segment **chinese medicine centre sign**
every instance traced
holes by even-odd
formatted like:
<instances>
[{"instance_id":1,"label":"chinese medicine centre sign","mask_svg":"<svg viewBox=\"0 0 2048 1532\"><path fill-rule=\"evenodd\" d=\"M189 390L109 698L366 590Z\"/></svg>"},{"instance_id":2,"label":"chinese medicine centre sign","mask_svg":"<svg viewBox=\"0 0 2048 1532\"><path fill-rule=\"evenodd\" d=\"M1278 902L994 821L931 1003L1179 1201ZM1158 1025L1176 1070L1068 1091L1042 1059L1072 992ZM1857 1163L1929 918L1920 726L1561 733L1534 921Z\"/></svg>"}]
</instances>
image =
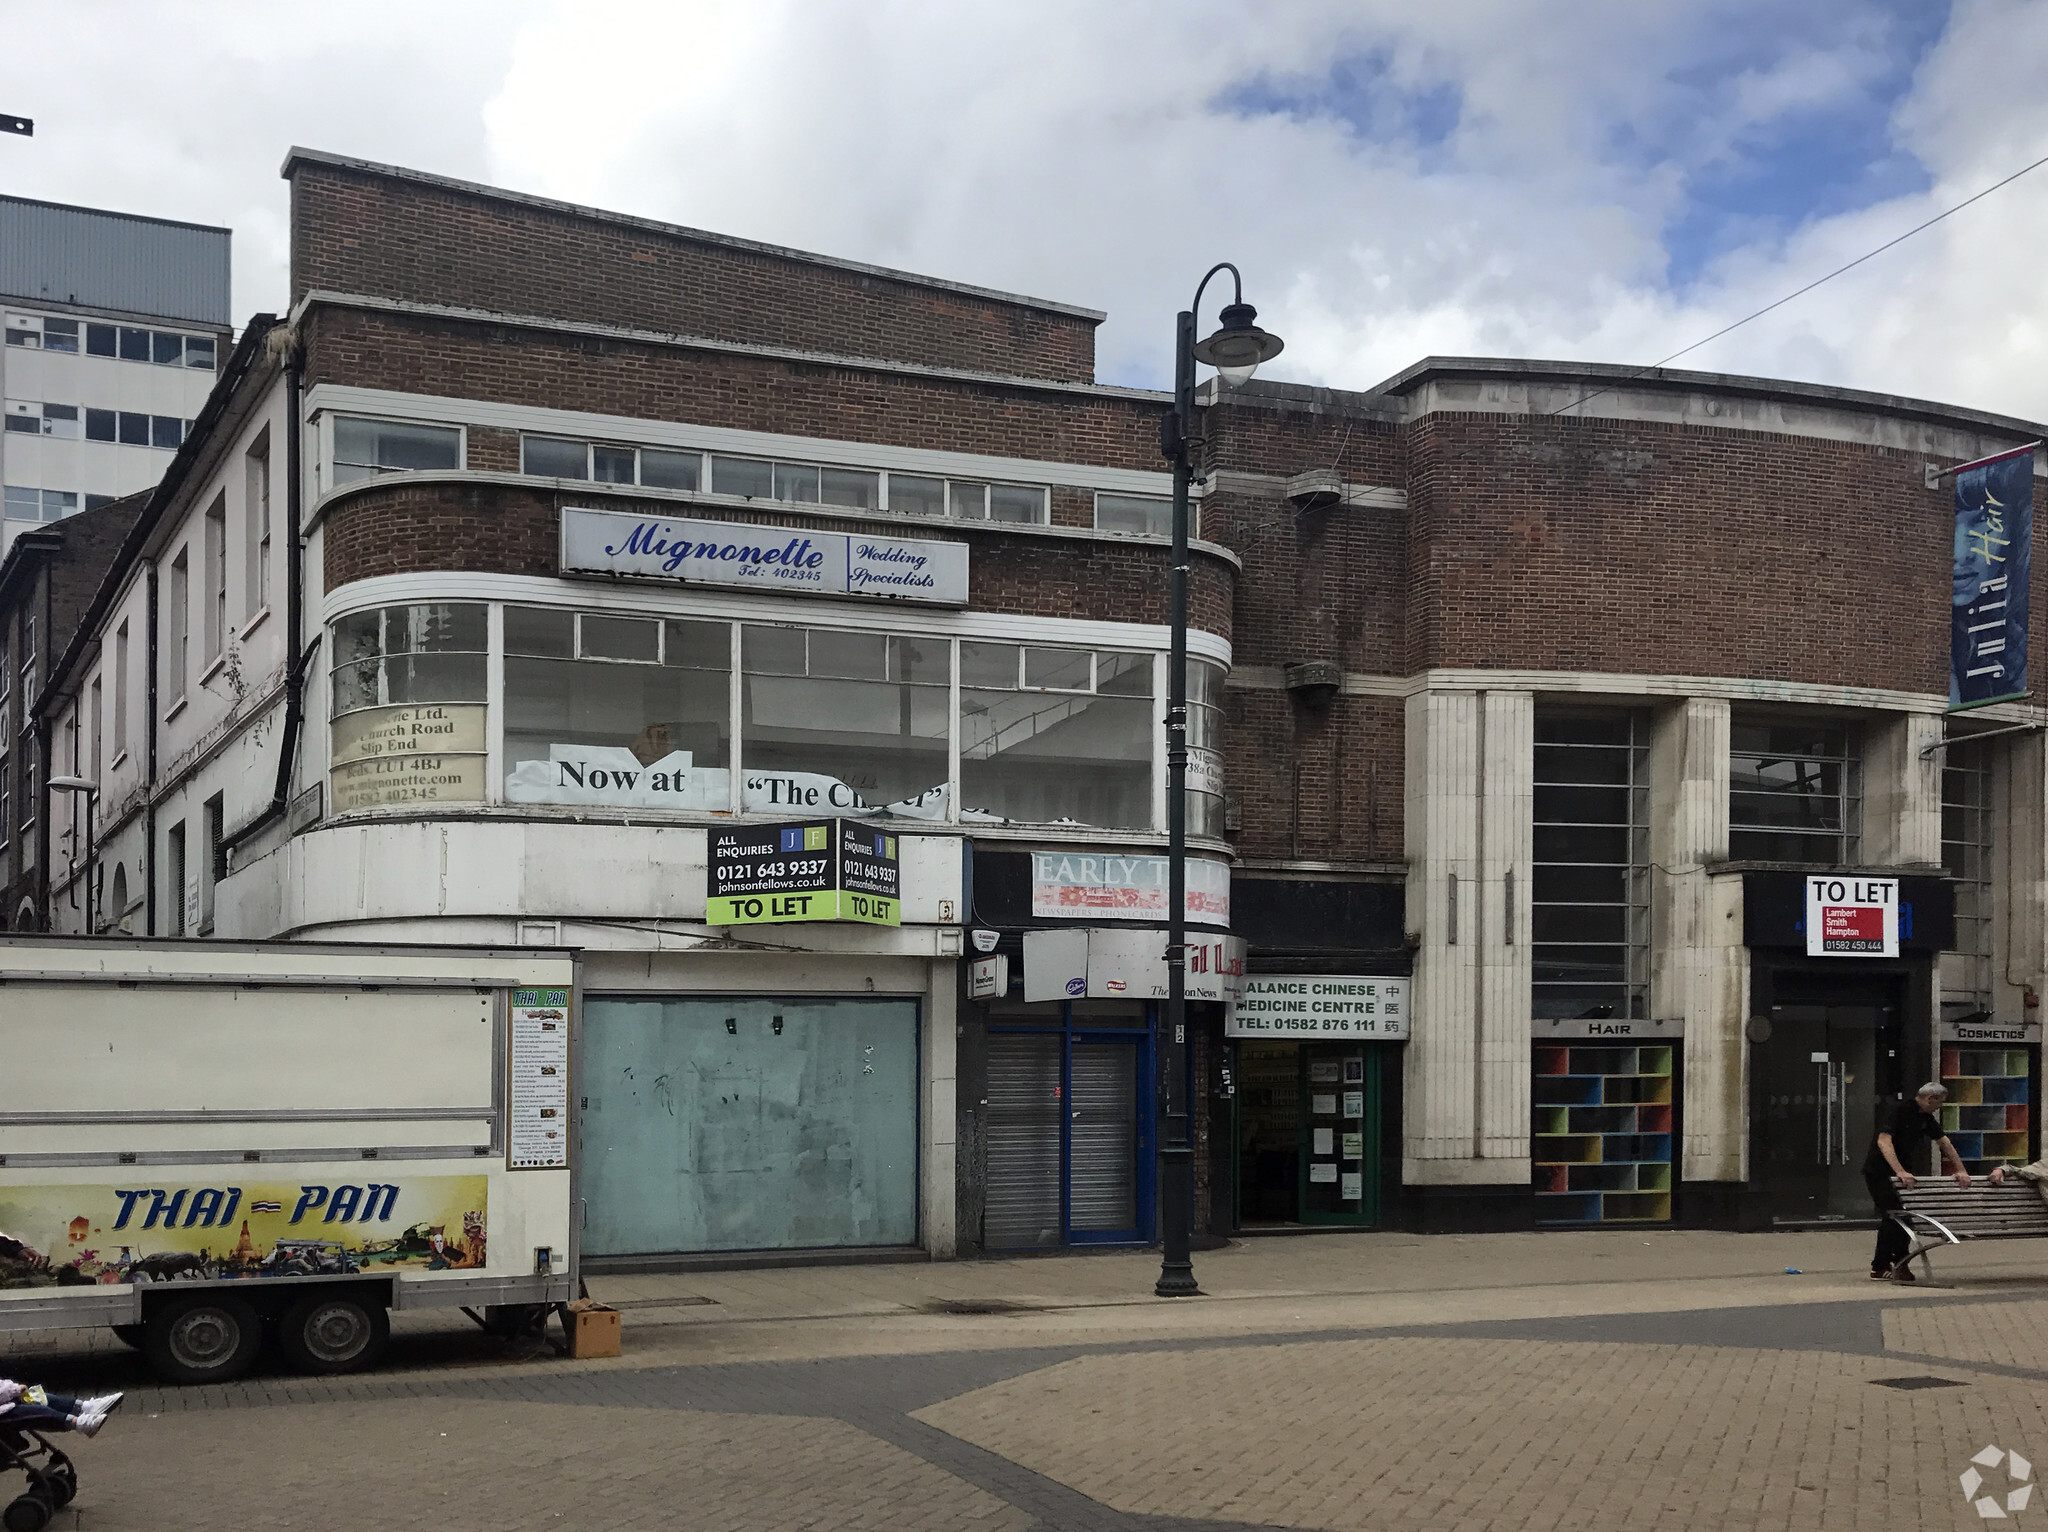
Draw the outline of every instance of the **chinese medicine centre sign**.
<instances>
[{"instance_id":1,"label":"chinese medicine centre sign","mask_svg":"<svg viewBox=\"0 0 2048 1532\"><path fill-rule=\"evenodd\" d=\"M1899 918L1898 879L1890 878L1809 876L1806 880L1805 948L1808 956L1842 956L1897 957L1899 952Z\"/></svg>"},{"instance_id":2,"label":"chinese medicine centre sign","mask_svg":"<svg viewBox=\"0 0 2048 1532\"><path fill-rule=\"evenodd\" d=\"M560 515L560 566L563 573L631 577L687 584L709 584L777 593L889 599L945 605L965 605L968 599L968 550L965 544L771 526L653 517L565 506Z\"/></svg>"},{"instance_id":3,"label":"chinese medicine centre sign","mask_svg":"<svg viewBox=\"0 0 2048 1532\"><path fill-rule=\"evenodd\" d=\"M1234 1037L1404 1039L1409 1036L1407 1008L1409 981L1404 978L1333 976L1260 976L1245 978L1238 1002L1226 1020L1226 1035Z\"/></svg>"}]
</instances>

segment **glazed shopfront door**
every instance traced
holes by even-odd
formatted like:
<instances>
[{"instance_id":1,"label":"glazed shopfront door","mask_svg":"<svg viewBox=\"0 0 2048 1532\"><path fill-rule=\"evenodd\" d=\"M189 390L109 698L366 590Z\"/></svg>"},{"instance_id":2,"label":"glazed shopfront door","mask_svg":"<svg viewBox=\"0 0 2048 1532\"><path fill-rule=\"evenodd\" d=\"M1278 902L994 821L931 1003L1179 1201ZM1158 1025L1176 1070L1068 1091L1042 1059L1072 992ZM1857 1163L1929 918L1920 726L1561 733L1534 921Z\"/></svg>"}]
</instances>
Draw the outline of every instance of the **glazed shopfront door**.
<instances>
[{"instance_id":1,"label":"glazed shopfront door","mask_svg":"<svg viewBox=\"0 0 2048 1532\"><path fill-rule=\"evenodd\" d=\"M1900 980L1886 976L1837 976L1794 971L1778 973L1767 1040L1753 1044L1752 1065L1755 1108L1752 1176L1766 1195L1772 1218L1778 1222L1869 1217L1872 1210L1860 1169L1880 1120L1915 1082L1906 1082L1901 1053Z\"/></svg>"},{"instance_id":2,"label":"glazed shopfront door","mask_svg":"<svg viewBox=\"0 0 2048 1532\"><path fill-rule=\"evenodd\" d=\"M1332 1043L1240 1040L1235 1047L1238 1225L1375 1225L1379 1218L1381 1050L1386 1045L1353 1040Z\"/></svg>"}]
</instances>

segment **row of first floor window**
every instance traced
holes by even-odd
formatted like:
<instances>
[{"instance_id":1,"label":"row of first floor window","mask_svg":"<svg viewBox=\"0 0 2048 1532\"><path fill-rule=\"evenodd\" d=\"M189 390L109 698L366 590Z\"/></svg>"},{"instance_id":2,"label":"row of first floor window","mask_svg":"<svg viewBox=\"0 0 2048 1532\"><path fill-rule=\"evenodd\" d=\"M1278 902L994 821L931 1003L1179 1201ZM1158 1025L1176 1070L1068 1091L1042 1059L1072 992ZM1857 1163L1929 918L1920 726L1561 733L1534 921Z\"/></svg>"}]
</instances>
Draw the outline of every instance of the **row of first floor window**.
<instances>
[{"instance_id":1,"label":"row of first floor window","mask_svg":"<svg viewBox=\"0 0 2048 1532\"><path fill-rule=\"evenodd\" d=\"M1640 710L1538 711L1536 720L1533 807L1533 952L1537 1017L1646 1017L1649 981L1650 713ZM1731 728L1728 807L1730 859L1822 867L1852 865L1860 861L1863 806L1859 731L1844 720L1737 716ZM1942 783L1943 859L1957 883L1958 946L1970 974L1955 1009L1978 1009L1988 1003L1990 986L1981 959L1988 957L1993 824L1988 747L1962 740L1949 743Z\"/></svg>"},{"instance_id":2,"label":"row of first floor window","mask_svg":"<svg viewBox=\"0 0 2048 1532\"><path fill-rule=\"evenodd\" d=\"M336 809L482 800L725 812L868 811L933 822L1058 824L1147 831L1163 825L1164 656L1155 652L729 621L633 616L549 607L454 602L373 608L333 624L329 704ZM1190 742L1200 760L1214 762L1220 743L1222 665L1190 661ZM1197 834L1221 833L1221 793L1201 790L1191 796L1190 827ZM495 795L481 777L494 737L504 765ZM492 695L493 660L503 681Z\"/></svg>"}]
</instances>

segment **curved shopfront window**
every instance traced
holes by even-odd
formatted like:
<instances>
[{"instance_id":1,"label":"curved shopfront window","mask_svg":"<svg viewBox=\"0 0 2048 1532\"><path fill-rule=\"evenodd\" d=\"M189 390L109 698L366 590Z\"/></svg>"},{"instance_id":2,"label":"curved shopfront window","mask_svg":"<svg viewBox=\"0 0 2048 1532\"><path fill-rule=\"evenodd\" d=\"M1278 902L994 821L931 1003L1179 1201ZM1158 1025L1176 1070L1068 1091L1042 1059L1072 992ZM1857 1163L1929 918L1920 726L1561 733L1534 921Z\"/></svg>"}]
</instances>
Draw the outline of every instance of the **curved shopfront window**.
<instances>
[{"instance_id":1,"label":"curved shopfront window","mask_svg":"<svg viewBox=\"0 0 2048 1532\"><path fill-rule=\"evenodd\" d=\"M743 628L741 712L744 806L750 812L858 811L870 807L913 818L946 819L949 741L950 643L946 640L830 630L747 625Z\"/></svg>"},{"instance_id":2,"label":"curved shopfront window","mask_svg":"<svg viewBox=\"0 0 2048 1532\"><path fill-rule=\"evenodd\" d=\"M504 802L772 815L835 813L884 815L927 822L1158 831L1166 819L1156 800L1163 732L1155 687L1156 653L510 604L434 603L375 608L332 624L335 810L483 798L483 758L498 748ZM1222 833L1221 705L1224 666L1190 660L1188 831L1202 837ZM392 765L399 758L450 757L427 783ZM491 633L499 633L502 688L489 690Z\"/></svg>"},{"instance_id":3,"label":"curved shopfront window","mask_svg":"<svg viewBox=\"0 0 2048 1532\"><path fill-rule=\"evenodd\" d=\"M560 609L509 606L504 609L506 798L512 802L552 802L724 812L730 809L729 624L582 613Z\"/></svg>"},{"instance_id":4,"label":"curved shopfront window","mask_svg":"<svg viewBox=\"0 0 2048 1532\"><path fill-rule=\"evenodd\" d=\"M1222 702L1225 668L1211 662L1190 658L1188 669L1188 711L1187 832L1194 835L1221 836L1224 832L1222 755Z\"/></svg>"},{"instance_id":5,"label":"curved shopfront window","mask_svg":"<svg viewBox=\"0 0 2048 1532\"><path fill-rule=\"evenodd\" d=\"M488 625L485 605L473 603L426 603L370 609L341 619L332 629L330 788L334 811L435 802L477 801L483 799L487 724Z\"/></svg>"},{"instance_id":6,"label":"curved shopfront window","mask_svg":"<svg viewBox=\"0 0 2048 1532\"><path fill-rule=\"evenodd\" d=\"M962 819L1046 824L1073 823L1109 828L1151 828L1154 743L1153 656L1145 653L1081 650L963 641L960 646L960 739Z\"/></svg>"}]
</instances>

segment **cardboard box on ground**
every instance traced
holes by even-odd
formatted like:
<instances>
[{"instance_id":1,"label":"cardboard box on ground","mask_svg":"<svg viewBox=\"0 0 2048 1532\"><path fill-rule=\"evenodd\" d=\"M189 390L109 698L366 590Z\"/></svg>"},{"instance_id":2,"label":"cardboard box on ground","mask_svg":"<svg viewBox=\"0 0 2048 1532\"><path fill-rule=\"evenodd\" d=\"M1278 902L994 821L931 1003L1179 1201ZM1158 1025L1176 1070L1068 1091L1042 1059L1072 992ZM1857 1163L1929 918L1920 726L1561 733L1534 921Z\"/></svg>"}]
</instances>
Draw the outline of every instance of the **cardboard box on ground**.
<instances>
[{"instance_id":1,"label":"cardboard box on ground","mask_svg":"<svg viewBox=\"0 0 2048 1532\"><path fill-rule=\"evenodd\" d=\"M590 1299L575 1299L568 1304L564 1316L570 1355L578 1359L621 1356L621 1317L619 1311Z\"/></svg>"}]
</instances>

